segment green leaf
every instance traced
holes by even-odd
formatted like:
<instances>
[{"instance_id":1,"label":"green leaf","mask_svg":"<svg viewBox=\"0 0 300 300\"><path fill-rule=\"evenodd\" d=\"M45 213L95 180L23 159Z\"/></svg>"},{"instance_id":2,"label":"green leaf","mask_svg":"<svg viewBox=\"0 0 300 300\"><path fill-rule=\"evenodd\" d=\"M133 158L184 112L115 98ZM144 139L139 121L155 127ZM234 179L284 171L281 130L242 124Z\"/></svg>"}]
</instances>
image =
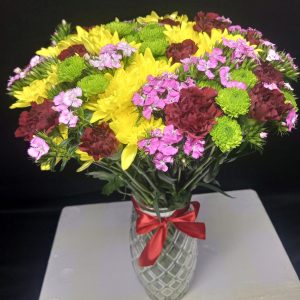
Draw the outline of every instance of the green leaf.
<instances>
[{"instance_id":1,"label":"green leaf","mask_svg":"<svg viewBox=\"0 0 300 300\"><path fill-rule=\"evenodd\" d=\"M92 176L93 178L103 180L109 181L113 181L116 176L114 174L104 171L96 171L92 172L88 172L87 174L88 176Z\"/></svg>"},{"instance_id":2,"label":"green leaf","mask_svg":"<svg viewBox=\"0 0 300 300\"><path fill-rule=\"evenodd\" d=\"M199 185L197 186L200 186L216 192L221 193L221 194L230 198L234 198L235 197L231 196L218 187L214 185L207 183L202 182L197 184Z\"/></svg>"},{"instance_id":3,"label":"green leaf","mask_svg":"<svg viewBox=\"0 0 300 300\"><path fill-rule=\"evenodd\" d=\"M124 186L124 184L122 180L118 177L116 175L113 179L103 186L102 191L103 194L105 195L109 195L116 191L120 188Z\"/></svg>"}]
</instances>

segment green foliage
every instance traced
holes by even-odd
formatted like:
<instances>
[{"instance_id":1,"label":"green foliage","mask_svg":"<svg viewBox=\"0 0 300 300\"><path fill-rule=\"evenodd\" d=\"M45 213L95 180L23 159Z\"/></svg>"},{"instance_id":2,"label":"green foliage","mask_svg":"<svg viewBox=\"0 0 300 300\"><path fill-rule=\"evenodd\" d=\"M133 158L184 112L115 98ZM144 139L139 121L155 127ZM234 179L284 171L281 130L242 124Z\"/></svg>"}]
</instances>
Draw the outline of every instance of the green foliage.
<instances>
[{"instance_id":1,"label":"green foliage","mask_svg":"<svg viewBox=\"0 0 300 300\"><path fill-rule=\"evenodd\" d=\"M71 82L78 78L82 73L82 71L86 68L85 64L85 60L81 57L77 55L74 55L74 56L66 58L66 59L58 64L58 71L57 69L58 80L61 82Z\"/></svg>"},{"instance_id":2,"label":"green foliage","mask_svg":"<svg viewBox=\"0 0 300 300\"><path fill-rule=\"evenodd\" d=\"M216 96L216 101L220 106L225 113L231 117L238 117L239 115L243 115L247 113L249 111L250 103L250 99L248 94L247 91L241 89L235 88L225 88L220 90L217 97Z\"/></svg>"},{"instance_id":3,"label":"green foliage","mask_svg":"<svg viewBox=\"0 0 300 300\"><path fill-rule=\"evenodd\" d=\"M295 95L292 91L288 90L282 90L282 92L284 95L285 99L285 103L289 103L294 107L295 111L298 111L297 99Z\"/></svg>"},{"instance_id":4,"label":"green foliage","mask_svg":"<svg viewBox=\"0 0 300 300\"><path fill-rule=\"evenodd\" d=\"M35 80L43 79L47 77L52 70L52 66L57 64L58 63L58 59L54 58L50 58L46 60L37 65L28 72L25 77L16 81L15 82L11 87L10 93L8 94L12 94L16 91L21 91L24 87L29 85Z\"/></svg>"},{"instance_id":5,"label":"green foliage","mask_svg":"<svg viewBox=\"0 0 300 300\"><path fill-rule=\"evenodd\" d=\"M218 91L220 91L222 88L222 86L217 82L213 80L206 80L202 81L200 81L196 84L201 88L208 87L212 88Z\"/></svg>"},{"instance_id":6,"label":"green foliage","mask_svg":"<svg viewBox=\"0 0 300 300\"><path fill-rule=\"evenodd\" d=\"M244 117L243 117L240 122L242 129L244 137L244 141L251 146L251 147L260 152L263 150L263 146L265 145L265 139L261 138L260 135L261 132L265 132L266 130L263 123L257 121L257 120Z\"/></svg>"},{"instance_id":7,"label":"green foliage","mask_svg":"<svg viewBox=\"0 0 300 300\"><path fill-rule=\"evenodd\" d=\"M241 144L242 140L242 131L240 126L237 121L230 118L226 116L222 116L222 117L217 118L217 124L215 125L210 133L212 139L218 148L223 152L227 152L237 147Z\"/></svg>"},{"instance_id":8,"label":"green foliage","mask_svg":"<svg viewBox=\"0 0 300 300\"><path fill-rule=\"evenodd\" d=\"M153 56L160 56L164 55L168 46L168 44L166 40L164 39L160 39L158 40L151 40L143 42L139 50L142 53L144 53L147 48L150 48L151 52L152 52Z\"/></svg>"},{"instance_id":9,"label":"green foliage","mask_svg":"<svg viewBox=\"0 0 300 300\"><path fill-rule=\"evenodd\" d=\"M251 89L257 82L258 81L256 76L252 71L245 69L235 69L230 72L230 76L232 80L245 83L247 86L247 88Z\"/></svg>"},{"instance_id":10,"label":"green foliage","mask_svg":"<svg viewBox=\"0 0 300 300\"><path fill-rule=\"evenodd\" d=\"M89 75L81 79L77 84L82 90L84 95L84 96L88 97L99 94L104 92L107 87L110 81L101 74L95 74L93 75Z\"/></svg>"},{"instance_id":11,"label":"green foliage","mask_svg":"<svg viewBox=\"0 0 300 300\"><path fill-rule=\"evenodd\" d=\"M62 21L56 28L54 33L51 37L51 40L53 44L56 44L63 40L65 40L71 33L71 24L66 22L67 21L63 20Z\"/></svg>"},{"instance_id":12,"label":"green foliage","mask_svg":"<svg viewBox=\"0 0 300 300\"><path fill-rule=\"evenodd\" d=\"M109 172L100 170L101 171L96 171L87 173L87 175L91 176L94 178L106 181L108 182L103 186L102 190L103 194L108 195L109 195L116 191L125 185L124 184L123 180L118 176L113 173Z\"/></svg>"},{"instance_id":13,"label":"green foliage","mask_svg":"<svg viewBox=\"0 0 300 300\"><path fill-rule=\"evenodd\" d=\"M123 37L132 34L135 29L136 29L137 25L137 23L123 22L118 21L114 21L107 24L106 23L106 27L112 34L115 32L117 32L119 36L119 37Z\"/></svg>"},{"instance_id":14,"label":"green foliage","mask_svg":"<svg viewBox=\"0 0 300 300\"><path fill-rule=\"evenodd\" d=\"M299 76L299 72L298 68L294 65L292 58L289 56L284 52L278 52L279 56L280 56L281 60L277 60L270 62L277 70L281 72L289 79L294 80L292 81L297 81L297 80Z\"/></svg>"}]
</instances>

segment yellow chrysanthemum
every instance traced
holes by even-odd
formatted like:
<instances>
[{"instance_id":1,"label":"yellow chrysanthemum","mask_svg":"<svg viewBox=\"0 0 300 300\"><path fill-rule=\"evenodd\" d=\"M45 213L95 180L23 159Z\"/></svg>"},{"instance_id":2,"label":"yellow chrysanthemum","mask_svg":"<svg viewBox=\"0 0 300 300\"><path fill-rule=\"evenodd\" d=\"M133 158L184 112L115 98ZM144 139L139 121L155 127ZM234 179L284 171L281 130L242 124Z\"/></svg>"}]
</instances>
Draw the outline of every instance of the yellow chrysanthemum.
<instances>
[{"instance_id":1,"label":"yellow chrysanthemum","mask_svg":"<svg viewBox=\"0 0 300 300\"><path fill-rule=\"evenodd\" d=\"M134 55L134 59L131 65L125 70L121 68L117 70L108 87L104 93L100 95L98 99L94 102L87 103L85 107L93 111L94 111L91 121L91 124L99 120L103 120L107 121L114 118L115 113L121 109L121 110L132 107L132 98L135 92L136 92L146 83L148 75L158 76L165 72L169 72L173 73L178 68L178 64L171 65L170 63L163 60L155 60L150 50L151 49L146 49L145 54L137 53Z\"/></svg>"},{"instance_id":2,"label":"yellow chrysanthemum","mask_svg":"<svg viewBox=\"0 0 300 300\"><path fill-rule=\"evenodd\" d=\"M199 41L199 33L194 30L193 27L195 23L195 22L182 21L180 26L171 26L167 24L165 25L165 29L164 33L168 42L171 44L172 43L179 43L187 39L193 40L197 45Z\"/></svg>"},{"instance_id":3,"label":"yellow chrysanthemum","mask_svg":"<svg viewBox=\"0 0 300 300\"><path fill-rule=\"evenodd\" d=\"M182 22L180 26L175 26L165 25L165 29L164 33L169 43L179 43L187 39L193 40L198 47L198 50L195 56L202 56L207 52L211 52L214 47L217 43L221 42L223 37L230 40L245 39L241 35L237 34L235 35L231 34L226 30L223 31L219 29L212 29L210 37L206 32L198 32L193 29L195 22Z\"/></svg>"},{"instance_id":4,"label":"yellow chrysanthemum","mask_svg":"<svg viewBox=\"0 0 300 300\"><path fill-rule=\"evenodd\" d=\"M114 132L119 142L126 145L122 152L121 159L121 165L123 170L127 170L135 158L138 148L138 141L146 137L147 135L152 129L159 128L163 129L164 126L161 119L157 120L153 118L147 120L143 118L139 119L140 117L134 106L131 110L126 109L117 113L113 116L113 120L110 124L110 127Z\"/></svg>"},{"instance_id":5,"label":"yellow chrysanthemum","mask_svg":"<svg viewBox=\"0 0 300 300\"><path fill-rule=\"evenodd\" d=\"M18 108L22 108L30 106L32 102L37 102L35 103L41 104L47 96L48 91L54 86L58 83L57 74L57 66L53 65L52 70L46 78L39 80L35 80L29 85L25 87L20 91L18 91L14 92L13 96L19 100L10 106L11 109Z\"/></svg>"},{"instance_id":6,"label":"yellow chrysanthemum","mask_svg":"<svg viewBox=\"0 0 300 300\"><path fill-rule=\"evenodd\" d=\"M77 44L83 44L90 54L97 55L102 47L107 44L117 44L120 40L117 33L111 34L109 30L106 29L104 25L99 26L95 26L88 31L79 26L76 27L77 33L69 36L64 40L60 41L57 45L46 48L39 49L36 53L39 55L46 57L50 56L55 57L59 55L62 50L66 49L71 46Z\"/></svg>"},{"instance_id":7,"label":"yellow chrysanthemum","mask_svg":"<svg viewBox=\"0 0 300 300\"><path fill-rule=\"evenodd\" d=\"M187 15L183 15L179 16L177 11L170 14L164 15L166 16L160 17L155 11L151 11L151 14L146 16L147 17L139 17L137 18L137 22L142 24L143 23L157 23L159 19L169 18L175 21L183 22L187 22L188 21L188 17Z\"/></svg>"}]
</instances>

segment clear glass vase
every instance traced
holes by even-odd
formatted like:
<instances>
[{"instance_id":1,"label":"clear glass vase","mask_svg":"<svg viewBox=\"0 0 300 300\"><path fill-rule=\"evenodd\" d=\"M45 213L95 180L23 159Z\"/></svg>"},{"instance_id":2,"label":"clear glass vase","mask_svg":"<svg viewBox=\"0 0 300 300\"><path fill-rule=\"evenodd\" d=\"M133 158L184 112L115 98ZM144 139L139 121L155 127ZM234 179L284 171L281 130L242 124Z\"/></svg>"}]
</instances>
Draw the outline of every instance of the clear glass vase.
<instances>
[{"instance_id":1,"label":"clear glass vase","mask_svg":"<svg viewBox=\"0 0 300 300\"><path fill-rule=\"evenodd\" d=\"M155 231L142 235L138 235L136 232L136 221L137 215L135 209L132 210L130 233L130 249L133 267L138 278L150 298L154 300L177 300L182 299L187 292L196 267L197 257L197 240L176 229L174 225L170 223L168 225L168 233L164 248L158 259L154 265L147 267L140 267L138 263L138 259L143 250ZM162 209L161 216L165 214Z\"/></svg>"}]
</instances>

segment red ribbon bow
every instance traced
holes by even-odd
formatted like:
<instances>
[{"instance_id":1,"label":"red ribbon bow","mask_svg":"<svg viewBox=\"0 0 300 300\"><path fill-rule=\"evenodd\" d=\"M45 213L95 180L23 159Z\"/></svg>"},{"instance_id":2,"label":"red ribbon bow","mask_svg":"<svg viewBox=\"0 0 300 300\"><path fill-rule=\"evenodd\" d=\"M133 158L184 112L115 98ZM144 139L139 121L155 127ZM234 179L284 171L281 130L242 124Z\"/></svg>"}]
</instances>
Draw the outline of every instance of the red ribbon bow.
<instances>
[{"instance_id":1,"label":"red ribbon bow","mask_svg":"<svg viewBox=\"0 0 300 300\"><path fill-rule=\"evenodd\" d=\"M169 222L173 223L176 228L181 231L192 237L200 239L205 239L205 224L201 222L195 222L200 208L199 202L193 201L191 203L193 206L194 210L190 211L184 209L176 210L170 217L162 218L160 222L157 216L152 216L142 211L135 200L132 197L133 204L135 209L138 216L136 222L136 230L137 234L145 234L157 229L156 231L145 247L139 258L139 265L143 267L149 266L154 264L162 252L163 248L167 235Z\"/></svg>"}]
</instances>

